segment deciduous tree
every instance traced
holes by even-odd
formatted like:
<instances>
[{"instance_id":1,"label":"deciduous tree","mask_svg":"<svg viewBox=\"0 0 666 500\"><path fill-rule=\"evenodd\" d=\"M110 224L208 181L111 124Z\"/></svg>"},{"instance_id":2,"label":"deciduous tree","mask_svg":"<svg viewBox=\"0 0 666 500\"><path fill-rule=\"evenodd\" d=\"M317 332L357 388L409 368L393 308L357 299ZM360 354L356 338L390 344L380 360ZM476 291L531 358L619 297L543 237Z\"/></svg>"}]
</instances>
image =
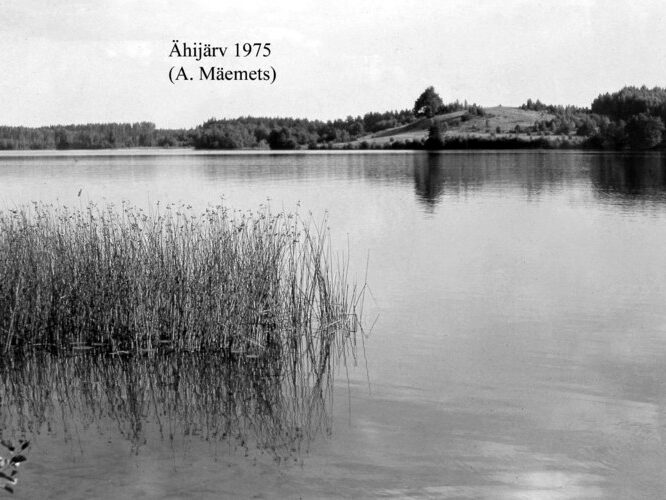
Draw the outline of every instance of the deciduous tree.
<instances>
[{"instance_id":1,"label":"deciduous tree","mask_svg":"<svg viewBox=\"0 0 666 500\"><path fill-rule=\"evenodd\" d=\"M417 116L433 117L443 105L443 102L440 96L435 91L433 86L429 86L418 98L415 102L413 113Z\"/></svg>"}]
</instances>

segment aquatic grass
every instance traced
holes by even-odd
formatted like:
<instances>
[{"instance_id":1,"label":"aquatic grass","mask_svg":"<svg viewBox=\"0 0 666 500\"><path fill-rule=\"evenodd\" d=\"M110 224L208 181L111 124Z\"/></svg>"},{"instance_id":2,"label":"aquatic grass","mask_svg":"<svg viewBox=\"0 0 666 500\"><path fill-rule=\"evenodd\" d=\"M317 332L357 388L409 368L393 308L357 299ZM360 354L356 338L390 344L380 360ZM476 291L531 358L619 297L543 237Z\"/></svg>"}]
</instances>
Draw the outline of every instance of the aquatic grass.
<instances>
[{"instance_id":1,"label":"aquatic grass","mask_svg":"<svg viewBox=\"0 0 666 500\"><path fill-rule=\"evenodd\" d=\"M41 204L0 212L0 348L4 351L37 347L58 351L76 348L103 347L110 352L145 352L167 345L176 350L217 350L263 356L277 349L284 356L308 354L315 362L338 340L348 339L358 328L355 308L363 291L348 284L340 269L332 269L328 232L304 223L298 215L272 212L264 206L257 213L232 211L222 206L210 207L198 214L188 206L158 206L150 213L124 203L119 207L89 205L81 209Z\"/></svg>"}]
</instances>

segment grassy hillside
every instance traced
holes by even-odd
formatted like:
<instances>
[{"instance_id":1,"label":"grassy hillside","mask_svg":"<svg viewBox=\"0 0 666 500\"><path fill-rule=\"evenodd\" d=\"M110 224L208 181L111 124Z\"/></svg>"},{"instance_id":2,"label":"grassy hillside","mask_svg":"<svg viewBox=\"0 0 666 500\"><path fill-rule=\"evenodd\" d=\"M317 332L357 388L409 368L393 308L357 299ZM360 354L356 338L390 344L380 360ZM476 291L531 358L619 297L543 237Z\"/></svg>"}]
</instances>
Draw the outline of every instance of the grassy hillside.
<instances>
[{"instance_id":1,"label":"grassy hillside","mask_svg":"<svg viewBox=\"0 0 666 500\"><path fill-rule=\"evenodd\" d=\"M408 141L426 139L431 123L437 123L443 130L442 134L445 138L449 137L516 137L516 126L522 131L517 136L529 139L528 131L539 121L549 121L555 116L544 111L535 111L509 107L498 106L485 109L485 116L473 115L464 110L435 116L431 119L423 118L406 125L389 129L362 137L351 144L356 145L364 141L370 144L382 145L394 141ZM554 138L558 136L550 136Z\"/></svg>"}]
</instances>

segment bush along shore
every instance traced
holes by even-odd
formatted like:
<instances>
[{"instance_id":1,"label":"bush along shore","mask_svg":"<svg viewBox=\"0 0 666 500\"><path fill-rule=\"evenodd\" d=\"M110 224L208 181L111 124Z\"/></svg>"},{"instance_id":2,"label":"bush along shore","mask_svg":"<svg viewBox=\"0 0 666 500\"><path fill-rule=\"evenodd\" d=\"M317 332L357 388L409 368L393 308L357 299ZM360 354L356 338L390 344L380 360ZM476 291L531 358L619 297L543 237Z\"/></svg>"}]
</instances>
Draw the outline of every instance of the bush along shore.
<instances>
[{"instance_id":1,"label":"bush along shore","mask_svg":"<svg viewBox=\"0 0 666 500\"><path fill-rule=\"evenodd\" d=\"M89 397L73 397L78 401L97 401L106 397L125 401L125 407L137 409L128 399L140 386L172 395L158 398L175 415L188 411L176 394L189 394L203 421L225 409L228 414L214 429L216 436L236 436L242 443L253 440L266 449L295 449L294 440L309 436L313 428L321 429L336 367L356 360L357 335L362 331L359 318L365 287L349 283L345 258L334 259L326 226L304 222L297 214L273 213L265 206L254 212L239 212L218 205L196 213L191 207L157 205L147 212L130 205L74 208L37 203L0 212L0 340L3 401L17 408L48 408L44 401L64 391L66 380L85 389L90 381L102 381L94 387L113 386L107 382L127 380L127 387ZM51 390L29 392L40 401L26 402L20 384L40 386L39 370L55 385ZM128 411L123 418L133 430L135 420L149 411ZM2 421L16 421L8 412L6 403ZM110 399L107 408L122 408ZM164 415L164 408L155 408L152 413ZM38 425L46 417L32 415Z\"/></svg>"}]
</instances>

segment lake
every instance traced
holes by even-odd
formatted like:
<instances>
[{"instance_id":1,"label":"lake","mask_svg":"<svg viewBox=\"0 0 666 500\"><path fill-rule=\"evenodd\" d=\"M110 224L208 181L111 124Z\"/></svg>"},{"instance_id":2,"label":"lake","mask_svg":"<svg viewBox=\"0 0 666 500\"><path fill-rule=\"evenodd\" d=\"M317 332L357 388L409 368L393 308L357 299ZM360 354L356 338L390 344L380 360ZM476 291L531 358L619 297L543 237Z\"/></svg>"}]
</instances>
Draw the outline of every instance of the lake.
<instances>
[{"instance_id":1,"label":"lake","mask_svg":"<svg viewBox=\"0 0 666 500\"><path fill-rule=\"evenodd\" d=\"M152 211L157 203L185 203L198 208L222 202L232 208L298 211L330 226L333 250L350 252L350 273L369 284L364 313L367 335L356 366L339 367L331 411L332 435L313 440L301 456L280 462L252 450L237 450L219 441L193 436L170 440L152 434L138 446L125 438L122 425L108 418L24 423L33 438L28 462L22 468L16 498L300 498L354 497L531 499L662 498L666 495L666 159L660 154L557 152L397 152L277 154L127 151L117 153L8 153L0 156L0 207L6 209L35 200L78 206L129 201Z\"/></svg>"}]
</instances>

